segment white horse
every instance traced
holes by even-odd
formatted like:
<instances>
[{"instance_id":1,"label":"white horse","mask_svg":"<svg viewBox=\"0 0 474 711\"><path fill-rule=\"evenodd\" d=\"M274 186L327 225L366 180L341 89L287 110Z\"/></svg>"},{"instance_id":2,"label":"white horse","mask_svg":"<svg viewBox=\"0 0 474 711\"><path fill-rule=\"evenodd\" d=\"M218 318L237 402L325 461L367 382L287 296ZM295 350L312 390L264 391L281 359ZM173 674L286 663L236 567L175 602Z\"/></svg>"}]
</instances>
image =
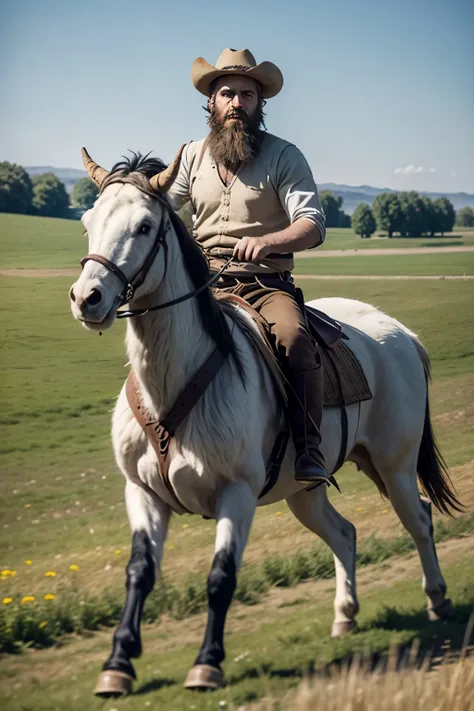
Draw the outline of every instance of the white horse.
<instances>
[{"instance_id":1,"label":"white horse","mask_svg":"<svg viewBox=\"0 0 474 711\"><path fill-rule=\"evenodd\" d=\"M256 507L286 499L295 517L327 543L334 555L336 575L335 614L332 633L335 637L354 629L359 606L355 587L356 530L329 502L324 484L308 492L294 480L294 448L289 444L276 486L259 501L265 478L266 463L277 433L284 423L284 411L270 374L238 323L220 308L209 289L165 309L146 312L148 308L173 301L200 288L210 277L204 257L167 202L164 192L175 174L179 158L167 170L157 159L135 159L106 172L84 152L87 172L102 189L94 207L83 216L91 254L83 262L83 271L70 291L72 313L86 328L102 332L113 325L118 307L128 301L143 314L127 321L126 349L146 407L157 421L167 412L185 386L217 346L227 358L199 400L177 429L169 451L169 478L178 500L173 497L161 478L156 453L134 417L123 387L113 413L112 438L117 463L126 478L125 502L133 535L131 559L127 566L127 596L121 620L114 636L113 649L99 680L95 693L108 696L129 692L135 674L130 659L141 654L140 620L145 598L151 590L160 566L171 513L187 511L216 520L215 555L208 581L208 621L203 644L185 683L188 688L218 688L225 683L221 665L224 658L224 625ZM435 551L429 501L419 497L416 473L432 502L443 511L459 506L433 439L428 404L429 357L413 332L394 319L368 304L340 297L311 302L341 323L349 345L361 363L374 397L368 401L348 407L348 460L356 463L388 498L417 546L423 571L423 583L431 619L448 616L452 611ZM329 471L334 470L341 445L341 414L339 408L327 408L322 422L322 448Z\"/></svg>"}]
</instances>

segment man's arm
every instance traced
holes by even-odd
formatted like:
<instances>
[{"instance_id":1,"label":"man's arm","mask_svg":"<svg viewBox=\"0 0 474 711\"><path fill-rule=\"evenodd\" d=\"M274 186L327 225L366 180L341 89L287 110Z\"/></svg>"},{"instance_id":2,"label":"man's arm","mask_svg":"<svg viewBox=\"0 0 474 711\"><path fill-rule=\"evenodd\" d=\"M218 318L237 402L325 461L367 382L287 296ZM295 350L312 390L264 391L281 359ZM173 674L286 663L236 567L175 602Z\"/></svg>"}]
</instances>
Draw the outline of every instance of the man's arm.
<instances>
[{"instance_id":1,"label":"man's arm","mask_svg":"<svg viewBox=\"0 0 474 711\"><path fill-rule=\"evenodd\" d=\"M300 218L283 230L260 237L243 237L234 248L234 255L241 261L253 262L259 264L268 254L275 253L289 253L301 251L317 246L322 242L319 228L315 223L305 218Z\"/></svg>"},{"instance_id":2,"label":"man's arm","mask_svg":"<svg viewBox=\"0 0 474 711\"><path fill-rule=\"evenodd\" d=\"M191 199L189 191L189 169L187 152L190 144L188 144L184 149L182 154L180 166L177 176L167 193L167 196L173 209L177 211L180 209Z\"/></svg>"},{"instance_id":3,"label":"man's arm","mask_svg":"<svg viewBox=\"0 0 474 711\"><path fill-rule=\"evenodd\" d=\"M276 183L275 188L278 193L282 206L286 213L291 224L283 230L253 238L247 237L242 238L234 249L234 255L242 261L261 262L269 253L291 253L317 247L325 240L325 217L320 205L318 193L310 168L302 153L294 145L288 145L282 153L278 165L275 178Z\"/></svg>"}]
</instances>

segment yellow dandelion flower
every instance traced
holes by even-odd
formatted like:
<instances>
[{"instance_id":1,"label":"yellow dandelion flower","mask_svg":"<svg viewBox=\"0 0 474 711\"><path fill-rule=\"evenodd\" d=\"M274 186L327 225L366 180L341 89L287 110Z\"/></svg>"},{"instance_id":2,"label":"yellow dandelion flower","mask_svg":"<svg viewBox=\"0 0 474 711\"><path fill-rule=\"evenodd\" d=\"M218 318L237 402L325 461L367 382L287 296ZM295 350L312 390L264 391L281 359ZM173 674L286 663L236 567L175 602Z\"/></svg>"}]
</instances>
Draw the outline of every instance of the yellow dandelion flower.
<instances>
[{"instance_id":1,"label":"yellow dandelion flower","mask_svg":"<svg viewBox=\"0 0 474 711\"><path fill-rule=\"evenodd\" d=\"M283 515L281 511L277 511L276 514L276 516L281 516Z\"/></svg>"},{"instance_id":2,"label":"yellow dandelion flower","mask_svg":"<svg viewBox=\"0 0 474 711\"><path fill-rule=\"evenodd\" d=\"M53 600L57 597L53 594L49 593L44 595L44 600L50 601L48 600Z\"/></svg>"},{"instance_id":3,"label":"yellow dandelion flower","mask_svg":"<svg viewBox=\"0 0 474 711\"><path fill-rule=\"evenodd\" d=\"M17 571L15 570L11 570L10 569L9 574L11 577L15 577L17 575Z\"/></svg>"},{"instance_id":4,"label":"yellow dandelion flower","mask_svg":"<svg viewBox=\"0 0 474 711\"><path fill-rule=\"evenodd\" d=\"M6 578L7 577L9 576L11 571L8 569L3 569L1 572L1 576Z\"/></svg>"},{"instance_id":5,"label":"yellow dandelion flower","mask_svg":"<svg viewBox=\"0 0 474 711\"><path fill-rule=\"evenodd\" d=\"M31 565L32 563L32 561L30 560L26 560L24 561L25 565Z\"/></svg>"},{"instance_id":6,"label":"yellow dandelion flower","mask_svg":"<svg viewBox=\"0 0 474 711\"><path fill-rule=\"evenodd\" d=\"M388 509L384 509L383 512L385 514L389 512L389 510Z\"/></svg>"},{"instance_id":7,"label":"yellow dandelion flower","mask_svg":"<svg viewBox=\"0 0 474 711\"><path fill-rule=\"evenodd\" d=\"M45 621L43 621L39 623L39 629L42 629L47 626L47 622Z\"/></svg>"},{"instance_id":8,"label":"yellow dandelion flower","mask_svg":"<svg viewBox=\"0 0 474 711\"><path fill-rule=\"evenodd\" d=\"M4 605L7 605L13 602L13 598L9 597L4 597L2 601Z\"/></svg>"},{"instance_id":9,"label":"yellow dandelion flower","mask_svg":"<svg viewBox=\"0 0 474 711\"><path fill-rule=\"evenodd\" d=\"M167 548L168 550L172 550L176 547L173 545L168 545Z\"/></svg>"},{"instance_id":10,"label":"yellow dandelion flower","mask_svg":"<svg viewBox=\"0 0 474 711\"><path fill-rule=\"evenodd\" d=\"M182 528L185 529L189 528L189 524L183 524Z\"/></svg>"},{"instance_id":11,"label":"yellow dandelion flower","mask_svg":"<svg viewBox=\"0 0 474 711\"><path fill-rule=\"evenodd\" d=\"M45 573L45 577L56 577L56 572L50 571L48 571Z\"/></svg>"},{"instance_id":12,"label":"yellow dandelion flower","mask_svg":"<svg viewBox=\"0 0 474 711\"><path fill-rule=\"evenodd\" d=\"M359 507L357 509L356 507L356 512L362 512L363 510L363 508Z\"/></svg>"},{"instance_id":13,"label":"yellow dandelion flower","mask_svg":"<svg viewBox=\"0 0 474 711\"><path fill-rule=\"evenodd\" d=\"M21 601L22 605L23 604L35 601L35 596L30 595L28 596L24 596Z\"/></svg>"},{"instance_id":14,"label":"yellow dandelion flower","mask_svg":"<svg viewBox=\"0 0 474 711\"><path fill-rule=\"evenodd\" d=\"M31 504L27 503L29 504L25 504L25 508L27 509L31 508Z\"/></svg>"},{"instance_id":15,"label":"yellow dandelion flower","mask_svg":"<svg viewBox=\"0 0 474 711\"><path fill-rule=\"evenodd\" d=\"M70 570L73 571L77 571L79 570L79 566L75 564L71 564L69 567Z\"/></svg>"},{"instance_id":16,"label":"yellow dandelion flower","mask_svg":"<svg viewBox=\"0 0 474 711\"><path fill-rule=\"evenodd\" d=\"M117 549L119 548L115 549L115 555L119 555L121 553L121 549Z\"/></svg>"}]
</instances>

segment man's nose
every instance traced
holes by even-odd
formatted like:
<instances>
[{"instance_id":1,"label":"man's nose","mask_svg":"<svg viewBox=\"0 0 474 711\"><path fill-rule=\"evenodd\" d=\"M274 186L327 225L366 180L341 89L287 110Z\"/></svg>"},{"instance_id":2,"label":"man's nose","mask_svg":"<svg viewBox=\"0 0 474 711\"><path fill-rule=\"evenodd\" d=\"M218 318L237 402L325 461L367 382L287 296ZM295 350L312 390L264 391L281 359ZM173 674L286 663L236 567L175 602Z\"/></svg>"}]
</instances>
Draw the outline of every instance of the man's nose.
<instances>
[{"instance_id":1,"label":"man's nose","mask_svg":"<svg viewBox=\"0 0 474 711\"><path fill-rule=\"evenodd\" d=\"M241 108L242 106L239 95L237 94L235 94L232 100L232 104L234 107L235 108Z\"/></svg>"}]
</instances>

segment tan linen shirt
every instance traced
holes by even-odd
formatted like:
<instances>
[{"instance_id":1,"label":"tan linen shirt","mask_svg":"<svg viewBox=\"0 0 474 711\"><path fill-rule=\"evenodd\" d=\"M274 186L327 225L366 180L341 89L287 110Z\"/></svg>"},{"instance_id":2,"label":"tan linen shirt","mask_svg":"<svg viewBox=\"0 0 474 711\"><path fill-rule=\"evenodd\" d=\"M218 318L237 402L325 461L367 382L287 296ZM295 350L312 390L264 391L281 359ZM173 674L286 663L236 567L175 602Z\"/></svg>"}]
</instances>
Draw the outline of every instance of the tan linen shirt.
<instances>
[{"instance_id":1,"label":"tan linen shirt","mask_svg":"<svg viewBox=\"0 0 474 711\"><path fill-rule=\"evenodd\" d=\"M222 180L204 140L191 142L184 149L179 173L168 194L173 208L177 210L191 199L194 213L194 236L211 259L211 269L216 269L222 264L224 259L232 255L234 247L243 236L258 237L283 230L298 219L304 218L314 223L318 227L321 243L325 237L325 218L320 205L317 189L309 166L301 152L292 144L265 132L260 153L255 160L241 166L231 183L227 187ZM227 273L253 273L289 271L294 267L293 254L271 254L259 265L246 263L232 264Z\"/></svg>"}]
</instances>

